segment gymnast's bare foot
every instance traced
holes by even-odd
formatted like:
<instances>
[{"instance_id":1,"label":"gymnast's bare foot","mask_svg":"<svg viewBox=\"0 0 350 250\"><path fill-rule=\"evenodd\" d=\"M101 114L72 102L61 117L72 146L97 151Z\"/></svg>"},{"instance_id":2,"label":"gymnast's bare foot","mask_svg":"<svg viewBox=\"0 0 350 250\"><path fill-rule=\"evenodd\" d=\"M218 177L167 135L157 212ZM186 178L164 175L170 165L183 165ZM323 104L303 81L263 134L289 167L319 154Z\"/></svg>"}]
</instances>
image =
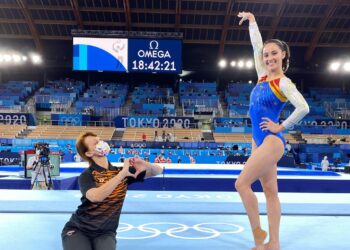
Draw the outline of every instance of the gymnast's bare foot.
<instances>
[{"instance_id":1,"label":"gymnast's bare foot","mask_svg":"<svg viewBox=\"0 0 350 250\"><path fill-rule=\"evenodd\" d=\"M265 244L263 249L266 250L280 250L280 245L279 241L275 242L269 242Z\"/></svg>"},{"instance_id":2,"label":"gymnast's bare foot","mask_svg":"<svg viewBox=\"0 0 350 250\"><path fill-rule=\"evenodd\" d=\"M265 250L265 245L258 245L260 246L256 246L251 249L252 250Z\"/></svg>"},{"instance_id":3,"label":"gymnast's bare foot","mask_svg":"<svg viewBox=\"0 0 350 250\"><path fill-rule=\"evenodd\" d=\"M255 243L255 247L251 249L253 250L263 250L265 249L264 242L267 236L267 232L263 230L259 227L255 229L254 228L253 233Z\"/></svg>"}]
</instances>

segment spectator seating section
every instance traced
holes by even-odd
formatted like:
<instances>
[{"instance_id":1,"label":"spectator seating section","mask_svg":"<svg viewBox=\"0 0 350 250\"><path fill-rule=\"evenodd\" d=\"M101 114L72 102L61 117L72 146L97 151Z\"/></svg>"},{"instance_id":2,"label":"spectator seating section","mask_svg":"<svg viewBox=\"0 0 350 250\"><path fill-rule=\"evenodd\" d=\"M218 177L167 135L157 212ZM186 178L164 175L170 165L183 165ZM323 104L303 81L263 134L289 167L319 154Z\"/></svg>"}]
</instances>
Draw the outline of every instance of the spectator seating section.
<instances>
[{"instance_id":1,"label":"spectator seating section","mask_svg":"<svg viewBox=\"0 0 350 250\"><path fill-rule=\"evenodd\" d=\"M120 108L125 104L128 93L128 85L124 84L114 83L100 83L89 87L89 89L85 92L83 96L78 99L75 104L75 108L77 113L81 113L86 114L103 116L112 120L116 116L120 114Z\"/></svg>"},{"instance_id":2,"label":"spectator seating section","mask_svg":"<svg viewBox=\"0 0 350 250\"><path fill-rule=\"evenodd\" d=\"M25 99L32 94L39 85L38 82L26 81L10 81L8 82L0 85L0 109L16 109L17 106L25 105Z\"/></svg>"},{"instance_id":3,"label":"spectator seating section","mask_svg":"<svg viewBox=\"0 0 350 250\"><path fill-rule=\"evenodd\" d=\"M251 143L252 141L252 136L251 134L233 133L215 133L213 134L214 136L215 142L240 142ZM283 135L286 141L288 141L293 144L294 143L300 143L290 134L285 134Z\"/></svg>"},{"instance_id":4,"label":"spectator seating section","mask_svg":"<svg viewBox=\"0 0 350 250\"><path fill-rule=\"evenodd\" d=\"M211 83L207 82L203 83L193 82L194 83L188 82L181 82L179 86L179 90L180 104L187 114L204 114L215 115L219 108L219 96L217 92L217 85L215 82Z\"/></svg>"},{"instance_id":5,"label":"spectator seating section","mask_svg":"<svg viewBox=\"0 0 350 250\"><path fill-rule=\"evenodd\" d=\"M36 92L35 97L36 106L37 110L53 111L58 110L63 111L67 111L68 109L82 92L85 85L85 83L79 81L68 80L64 80L48 81L45 86L41 88Z\"/></svg>"},{"instance_id":6,"label":"spectator seating section","mask_svg":"<svg viewBox=\"0 0 350 250\"><path fill-rule=\"evenodd\" d=\"M30 134L28 134L27 138L31 138L66 139L76 139L81 133L89 131L94 133L98 135L100 139L107 140L111 140L115 129L114 127L105 127L83 126L56 126L46 125L37 126Z\"/></svg>"},{"instance_id":7,"label":"spectator seating section","mask_svg":"<svg viewBox=\"0 0 350 250\"><path fill-rule=\"evenodd\" d=\"M336 141L332 143L335 144L350 144L350 135L346 135L322 134L302 134L302 138L308 142L306 143L323 144L329 144L329 139L332 141Z\"/></svg>"},{"instance_id":8,"label":"spectator seating section","mask_svg":"<svg viewBox=\"0 0 350 250\"><path fill-rule=\"evenodd\" d=\"M150 128L127 128L124 132L122 140L125 141L142 141L142 136L144 132L146 135L146 141L154 141L155 139L155 131L157 131L159 137L160 136L162 135L163 131L165 131L165 134L170 133L174 136L175 136L175 141L178 142L196 142L200 141L202 137L202 133L200 129L194 129L172 128L156 128L158 129Z\"/></svg>"},{"instance_id":9,"label":"spectator seating section","mask_svg":"<svg viewBox=\"0 0 350 250\"><path fill-rule=\"evenodd\" d=\"M227 88L227 90L225 93L225 98L227 102L228 108L229 117L247 116L248 115L250 94L254 86L254 85L250 84L236 83L230 83Z\"/></svg>"},{"instance_id":10,"label":"spectator seating section","mask_svg":"<svg viewBox=\"0 0 350 250\"><path fill-rule=\"evenodd\" d=\"M136 87L132 93L131 98L132 98L131 115L146 115L169 116L176 116L176 107L173 90L170 88L162 88L156 85L150 84L143 84Z\"/></svg>"},{"instance_id":11,"label":"spectator seating section","mask_svg":"<svg viewBox=\"0 0 350 250\"><path fill-rule=\"evenodd\" d=\"M252 139L252 138L251 134L230 133L229 133L213 133L215 142L242 142L251 143Z\"/></svg>"},{"instance_id":12,"label":"spectator seating section","mask_svg":"<svg viewBox=\"0 0 350 250\"><path fill-rule=\"evenodd\" d=\"M27 126L28 125L6 125L0 124L0 138L16 138L16 136L24 130Z\"/></svg>"}]
</instances>

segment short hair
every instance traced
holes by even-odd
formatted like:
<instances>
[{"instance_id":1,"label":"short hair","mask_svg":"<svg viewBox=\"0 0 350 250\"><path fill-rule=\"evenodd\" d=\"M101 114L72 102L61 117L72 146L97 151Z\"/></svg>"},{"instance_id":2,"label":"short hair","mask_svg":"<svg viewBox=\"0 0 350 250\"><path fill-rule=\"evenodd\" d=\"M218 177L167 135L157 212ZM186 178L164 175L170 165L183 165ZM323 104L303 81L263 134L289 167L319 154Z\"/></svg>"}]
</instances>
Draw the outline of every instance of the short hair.
<instances>
[{"instance_id":1,"label":"short hair","mask_svg":"<svg viewBox=\"0 0 350 250\"><path fill-rule=\"evenodd\" d=\"M90 166L93 162L93 160L85 154L88 150L88 148L85 143L85 141L86 137L90 136L97 137L97 136L95 133L91 132L84 132L77 138L76 147L78 153L84 160L89 162Z\"/></svg>"}]
</instances>

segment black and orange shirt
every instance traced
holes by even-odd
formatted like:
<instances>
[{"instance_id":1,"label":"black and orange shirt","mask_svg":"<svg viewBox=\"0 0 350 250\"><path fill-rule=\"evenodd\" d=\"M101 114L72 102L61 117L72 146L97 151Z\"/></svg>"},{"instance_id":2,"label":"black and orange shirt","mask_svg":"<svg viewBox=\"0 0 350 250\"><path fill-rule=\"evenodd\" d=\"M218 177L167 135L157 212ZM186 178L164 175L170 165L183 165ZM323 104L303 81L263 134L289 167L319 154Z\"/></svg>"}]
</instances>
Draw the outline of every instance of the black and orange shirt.
<instances>
[{"instance_id":1,"label":"black and orange shirt","mask_svg":"<svg viewBox=\"0 0 350 250\"><path fill-rule=\"evenodd\" d=\"M103 234L110 231L115 232L117 229L119 223L119 219L127 190L129 185L135 182L143 181L146 173L146 170L138 175L137 179L131 178L126 178L116 187L112 193L101 202L97 202L93 203L86 198L86 192L92 188L97 188L107 182L119 173L123 169L120 167L115 167L110 162L108 170L99 166L94 162L90 167L83 171L83 172L79 177L79 184L82 194L81 203L66 225L67 228L77 228L84 232L96 235Z\"/></svg>"}]
</instances>

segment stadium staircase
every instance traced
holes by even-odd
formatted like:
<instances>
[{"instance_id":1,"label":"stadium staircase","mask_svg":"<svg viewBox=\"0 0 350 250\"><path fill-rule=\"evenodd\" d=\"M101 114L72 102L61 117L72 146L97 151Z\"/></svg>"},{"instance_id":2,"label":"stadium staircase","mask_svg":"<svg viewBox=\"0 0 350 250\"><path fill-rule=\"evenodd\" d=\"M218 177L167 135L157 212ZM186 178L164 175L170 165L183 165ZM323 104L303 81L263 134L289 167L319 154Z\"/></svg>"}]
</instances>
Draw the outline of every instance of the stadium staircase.
<instances>
[{"instance_id":1,"label":"stadium staircase","mask_svg":"<svg viewBox=\"0 0 350 250\"><path fill-rule=\"evenodd\" d=\"M304 141L300 132L296 132L298 133L290 133L291 136L299 143L303 143Z\"/></svg>"},{"instance_id":2,"label":"stadium staircase","mask_svg":"<svg viewBox=\"0 0 350 250\"><path fill-rule=\"evenodd\" d=\"M219 93L220 98L219 100L221 107L222 111L222 115L220 116L225 117L229 117L228 108L227 101L225 99L225 92L221 91Z\"/></svg>"},{"instance_id":3,"label":"stadium staircase","mask_svg":"<svg viewBox=\"0 0 350 250\"><path fill-rule=\"evenodd\" d=\"M215 141L214 137L212 132L202 132L203 137L204 141Z\"/></svg>"},{"instance_id":4,"label":"stadium staircase","mask_svg":"<svg viewBox=\"0 0 350 250\"><path fill-rule=\"evenodd\" d=\"M132 91L129 91L127 96L125 104L122 108L121 116L122 115L128 115L126 116L130 115L130 110L132 106Z\"/></svg>"},{"instance_id":5,"label":"stadium staircase","mask_svg":"<svg viewBox=\"0 0 350 250\"><path fill-rule=\"evenodd\" d=\"M28 128L26 128L15 137L21 139L22 139L27 137L28 135L29 134L33 131L27 127Z\"/></svg>"},{"instance_id":6,"label":"stadium staircase","mask_svg":"<svg viewBox=\"0 0 350 250\"><path fill-rule=\"evenodd\" d=\"M176 110L176 116L181 117L185 114L183 114L183 109L181 105L180 104L179 96L178 93L174 93L175 102Z\"/></svg>"},{"instance_id":7,"label":"stadium staircase","mask_svg":"<svg viewBox=\"0 0 350 250\"><path fill-rule=\"evenodd\" d=\"M115 130L112 136L112 140L120 140L121 142L124 132L124 131L119 130Z\"/></svg>"}]
</instances>

